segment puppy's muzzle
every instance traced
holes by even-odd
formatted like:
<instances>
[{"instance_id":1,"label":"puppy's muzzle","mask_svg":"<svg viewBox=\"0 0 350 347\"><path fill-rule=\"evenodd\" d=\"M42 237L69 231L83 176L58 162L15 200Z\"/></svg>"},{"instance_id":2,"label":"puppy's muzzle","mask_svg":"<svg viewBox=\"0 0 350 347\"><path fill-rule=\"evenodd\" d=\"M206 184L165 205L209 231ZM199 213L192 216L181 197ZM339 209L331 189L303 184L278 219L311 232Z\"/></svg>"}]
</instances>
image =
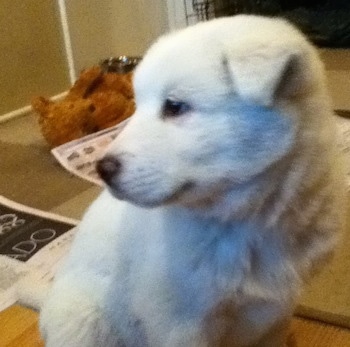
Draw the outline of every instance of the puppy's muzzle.
<instances>
[{"instance_id":1,"label":"puppy's muzzle","mask_svg":"<svg viewBox=\"0 0 350 347\"><path fill-rule=\"evenodd\" d=\"M118 176L121 171L122 164L121 163L116 157L112 156L106 156L101 159L97 161L96 168L97 172L103 181L104 181L109 185L111 184L114 179Z\"/></svg>"}]
</instances>

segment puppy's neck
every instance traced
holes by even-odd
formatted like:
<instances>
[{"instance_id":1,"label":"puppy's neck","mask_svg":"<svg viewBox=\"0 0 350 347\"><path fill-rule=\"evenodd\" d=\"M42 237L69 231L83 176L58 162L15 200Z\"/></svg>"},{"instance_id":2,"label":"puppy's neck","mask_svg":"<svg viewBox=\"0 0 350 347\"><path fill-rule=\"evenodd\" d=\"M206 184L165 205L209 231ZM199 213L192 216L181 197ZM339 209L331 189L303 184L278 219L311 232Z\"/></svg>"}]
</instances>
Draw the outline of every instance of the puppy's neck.
<instances>
[{"instance_id":1,"label":"puppy's neck","mask_svg":"<svg viewBox=\"0 0 350 347\"><path fill-rule=\"evenodd\" d=\"M319 211L309 211L309 206L315 198L317 201L320 189L330 189L327 186L328 179L330 172L319 171L318 173L312 172L313 178L311 182L310 177L310 171L318 170L315 163L312 163L308 157L296 156L291 154L276 165L270 168L265 172L244 183L233 185L225 190L211 196L207 199L202 200L189 207L195 210L205 218L215 219L218 223L253 222L257 222L262 228L271 229L280 228L289 229L284 227L287 224L294 229L306 227L305 222L312 221L311 214ZM307 178L309 182L308 187L304 184ZM309 216L305 219L305 214ZM293 223L289 222L293 219Z\"/></svg>"}]
</instances>

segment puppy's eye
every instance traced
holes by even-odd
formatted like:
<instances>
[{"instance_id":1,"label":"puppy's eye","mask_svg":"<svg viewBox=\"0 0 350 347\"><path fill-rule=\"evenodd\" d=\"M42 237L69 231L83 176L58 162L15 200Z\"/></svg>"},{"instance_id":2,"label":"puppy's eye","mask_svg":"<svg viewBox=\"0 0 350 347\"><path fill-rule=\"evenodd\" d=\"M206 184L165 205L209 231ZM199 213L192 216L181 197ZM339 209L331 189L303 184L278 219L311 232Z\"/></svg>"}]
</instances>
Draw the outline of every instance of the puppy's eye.
<instances>
[{"instance_id":1,"label":"puppy's eye","mask_svg":"<svg viewBox=\"0 0 350 347\"><path fill-rule=\"evenodd\" d=\"M164 104L162 111L162 115L164 118L181 116L191 110L191 106L185 102L175 100L167 99Z\"/></svg>"}]
</instances>

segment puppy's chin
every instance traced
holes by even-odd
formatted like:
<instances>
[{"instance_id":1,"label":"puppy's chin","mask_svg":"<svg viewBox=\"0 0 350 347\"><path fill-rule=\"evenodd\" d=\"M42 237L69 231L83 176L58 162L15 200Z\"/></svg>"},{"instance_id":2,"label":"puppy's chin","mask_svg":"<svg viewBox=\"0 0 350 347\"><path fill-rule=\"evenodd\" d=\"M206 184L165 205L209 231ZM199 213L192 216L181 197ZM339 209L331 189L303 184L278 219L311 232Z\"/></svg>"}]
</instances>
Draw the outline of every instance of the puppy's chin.
<instances>
[{"instance_id":1,"label":"puppy's chin","mask_svg":"<svg viewBox=\"0 0 350 347\"><path fill-rule=\"evenodd\" d=\"M181 203L182 200L186 200L183 198L191 193L190 192L196 185L192 182L187 182L167 193L163 192L158 194L151 194L129 191L124 190L117 186L112 185L107 187L110 193L117 199L127 201L133 204L141 207L150 208L159 207L159 206L172 204ZM154 190L151 191L154 192Z\"/></svg>"}]
</instances>

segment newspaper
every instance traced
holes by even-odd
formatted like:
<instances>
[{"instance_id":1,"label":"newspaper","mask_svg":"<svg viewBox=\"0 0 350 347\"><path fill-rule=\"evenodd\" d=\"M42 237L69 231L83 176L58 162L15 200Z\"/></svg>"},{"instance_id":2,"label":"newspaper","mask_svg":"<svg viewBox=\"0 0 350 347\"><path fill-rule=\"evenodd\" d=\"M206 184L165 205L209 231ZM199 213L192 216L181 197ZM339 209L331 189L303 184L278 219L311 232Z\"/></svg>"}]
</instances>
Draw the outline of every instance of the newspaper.
<instances>
[{"instance_id":1,"label":"newspaper","mask_svg":"<svg viewBox=\"0 0 350 347\"><path fill-rule=\"evenodd\" d=\"M71 219L34 209L11 201L0 195L0 311L6 309L17 301L17 285L27 277L33 276L39 281L38 285L49 283L52 279L64 256L67 253L76 230L77 220Z\"/></svg>"},{"instance_id":2,"label":"newspaper","mask_svg":"<svg viewBox=\"0 0 350 347\"><path fill-rule=\"evenodd\" d=\"M96 161L103 156L107 146L111 143L127 123L127 120L113 127L100 131L76 140L67 143L55 148L51 151L57 160L65 169L74 174L97 185L103 186L103 184L96 171L95 166Z\"/></svg>"}]
</instances>

